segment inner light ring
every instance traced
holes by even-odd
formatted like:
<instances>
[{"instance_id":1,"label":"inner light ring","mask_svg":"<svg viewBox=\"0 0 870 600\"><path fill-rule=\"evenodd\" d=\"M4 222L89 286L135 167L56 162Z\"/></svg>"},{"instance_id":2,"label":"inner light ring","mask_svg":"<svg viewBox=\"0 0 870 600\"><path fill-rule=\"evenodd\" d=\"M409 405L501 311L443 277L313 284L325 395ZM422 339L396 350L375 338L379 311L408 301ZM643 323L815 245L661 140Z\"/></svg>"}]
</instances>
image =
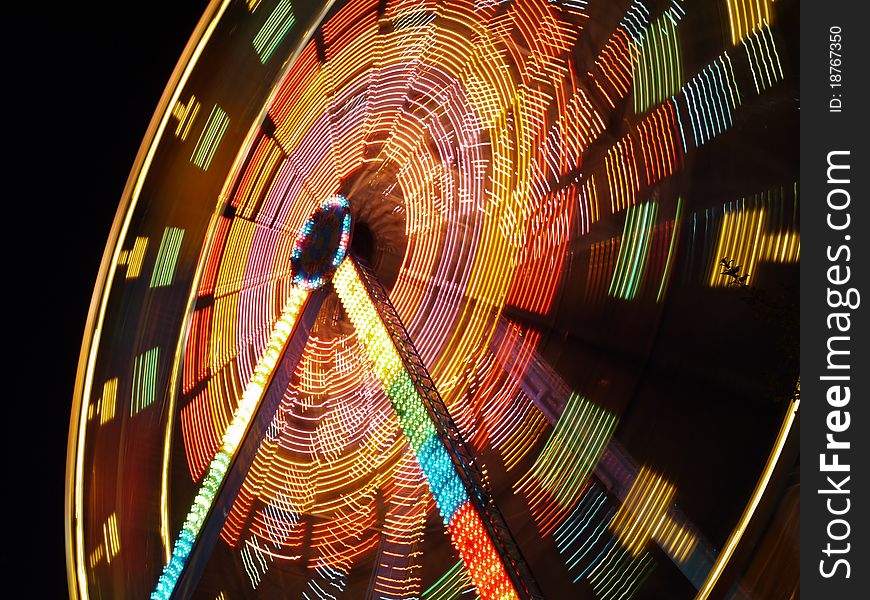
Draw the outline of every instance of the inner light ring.
<instances>
[{"instance_id":1,"label":"inner light ring","mask_svg":"<svg viewBox=\"0 0 870 600\"><path fill-rule=\"evenodd\" d=\"M336 270L346 256L350 239L351 217L349 203L343 195L335 194L322 203L306 220L296 236L290 258L292 270L292 280L294 285L310 291L320 288L331 280ZM326 255L316 244L330 235L336 235L334 231L321 231L325 220L328 227L336 216L341 220L340 230L335 249L326 248Z\"/></svg>"}]
</instances>

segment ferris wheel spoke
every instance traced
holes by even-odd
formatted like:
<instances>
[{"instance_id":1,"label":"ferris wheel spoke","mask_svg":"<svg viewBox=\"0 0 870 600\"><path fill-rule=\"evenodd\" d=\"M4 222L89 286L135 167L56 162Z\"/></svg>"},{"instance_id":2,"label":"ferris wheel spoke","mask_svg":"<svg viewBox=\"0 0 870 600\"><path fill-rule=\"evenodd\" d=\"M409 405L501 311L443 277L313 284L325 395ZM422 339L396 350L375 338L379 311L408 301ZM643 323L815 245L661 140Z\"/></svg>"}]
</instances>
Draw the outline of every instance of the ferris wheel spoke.
<instances>
[{"instance_id":1,"label":"ferris wheel spoke","mask_svg":"<svg viewBox=\"0 0 870 600\"><path fill-rule=\"evenodd\" d=\"M206 565L223 526L280 403L291 376L300 360L311 329L327 294L326 290L318 289L313 292L294 286L274 327L252 377L246 386L219 448L208 468L173 546L169 562L164 569L150 598L157 599L191 596Z\"/></svg>"},{"instance_id":2,"label":"ferris wheel spoke","mask_svg":"<svg viewBox=\"0 0 870 600\"><path fill-rule=\"evenodd\" d=\"M411 339L378 279L365 263L352 256L339 265L333 278L333 284L344 307L357 332L377 376L397 415L402 430L421 468L451 539L481 598L543 598L528 565L490 493L488 483L471 449L466 445L458 428L452 419Z\"/></svg>"}]
</instances>

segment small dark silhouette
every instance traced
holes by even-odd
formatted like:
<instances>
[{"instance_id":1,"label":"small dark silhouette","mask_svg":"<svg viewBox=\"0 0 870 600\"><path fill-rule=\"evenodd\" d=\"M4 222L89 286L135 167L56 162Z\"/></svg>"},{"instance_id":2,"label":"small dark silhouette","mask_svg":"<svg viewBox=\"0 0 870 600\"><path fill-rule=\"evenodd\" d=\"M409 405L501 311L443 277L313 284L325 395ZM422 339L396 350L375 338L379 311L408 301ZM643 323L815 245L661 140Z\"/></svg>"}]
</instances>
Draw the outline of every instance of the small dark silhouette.
<instances>
[{"instance_id":1,"label":"small dark silhouette","mask_svg":"<svg viewBox=\"0 0 870 600\"><path fill-rule=\"evenodd\" d=\"M746 287L749 273L740 274L741 265L734 265L734 259L729 259L727 256L720 259L719 264L723 269L720 274L730 278L730 280L727 285L736 285L742 287Z\"/></svg>"},{"instance_id":2,"label":"small dark silhouette","mask_svg":"<svg viewBox=\"0 0 870 600\"><path fill-rule=\"evenodd\" d=\"M741 266L737 265L735 266L730 266L721 272L721 274L734 278L739 277L739 273Z\"/></svg>"}]
</instances>

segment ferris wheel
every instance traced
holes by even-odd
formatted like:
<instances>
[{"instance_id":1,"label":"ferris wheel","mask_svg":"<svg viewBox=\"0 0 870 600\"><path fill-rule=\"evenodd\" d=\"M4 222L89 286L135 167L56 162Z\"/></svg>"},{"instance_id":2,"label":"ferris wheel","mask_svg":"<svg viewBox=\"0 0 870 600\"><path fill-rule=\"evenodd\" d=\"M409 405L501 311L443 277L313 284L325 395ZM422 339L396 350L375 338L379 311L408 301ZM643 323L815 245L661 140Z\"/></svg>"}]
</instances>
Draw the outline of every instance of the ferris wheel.
<instances>
[{"instance_id":1,"label":"ferris wheel","mask_svg":"<svg viewBox=\"0 0 870 600\"><path fill-rule=\"evenodd\" d=\"M203 15L165 91L132 169L107 246L88 320L76 386L67 459L67 566L71 597L96 598L482 598L764 598L769 588L754 551L783 555L765 533L795 459L794 432L800 397L795 336L800 235L798 212L796 2L647 0L357 0L319 4L275 0L212 1Z\"/></svg>"}]
</instances>

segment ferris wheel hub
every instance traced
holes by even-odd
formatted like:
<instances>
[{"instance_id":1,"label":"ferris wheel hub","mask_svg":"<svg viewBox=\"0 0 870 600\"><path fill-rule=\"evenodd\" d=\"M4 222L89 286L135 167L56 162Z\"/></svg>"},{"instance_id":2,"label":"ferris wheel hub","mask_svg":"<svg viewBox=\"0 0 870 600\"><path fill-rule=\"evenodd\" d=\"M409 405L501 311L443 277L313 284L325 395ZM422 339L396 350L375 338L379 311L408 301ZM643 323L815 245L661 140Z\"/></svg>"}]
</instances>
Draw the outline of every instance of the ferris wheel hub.
<instances>
[{"instance_id":1,"label":"ferris wheel hub","mask_svg":"<svg viewBox=\"0 0 870 600\"><path fill-rule=\"evenodd\" d=\"M330 281L335 271L344 259L349 245L351 222L350 208L347 200L344 196L336 194L332 196L311 213L297 235L291 255L291 262L294 284L308 290L318 289Z\"/></svg>"}]
</instances>

